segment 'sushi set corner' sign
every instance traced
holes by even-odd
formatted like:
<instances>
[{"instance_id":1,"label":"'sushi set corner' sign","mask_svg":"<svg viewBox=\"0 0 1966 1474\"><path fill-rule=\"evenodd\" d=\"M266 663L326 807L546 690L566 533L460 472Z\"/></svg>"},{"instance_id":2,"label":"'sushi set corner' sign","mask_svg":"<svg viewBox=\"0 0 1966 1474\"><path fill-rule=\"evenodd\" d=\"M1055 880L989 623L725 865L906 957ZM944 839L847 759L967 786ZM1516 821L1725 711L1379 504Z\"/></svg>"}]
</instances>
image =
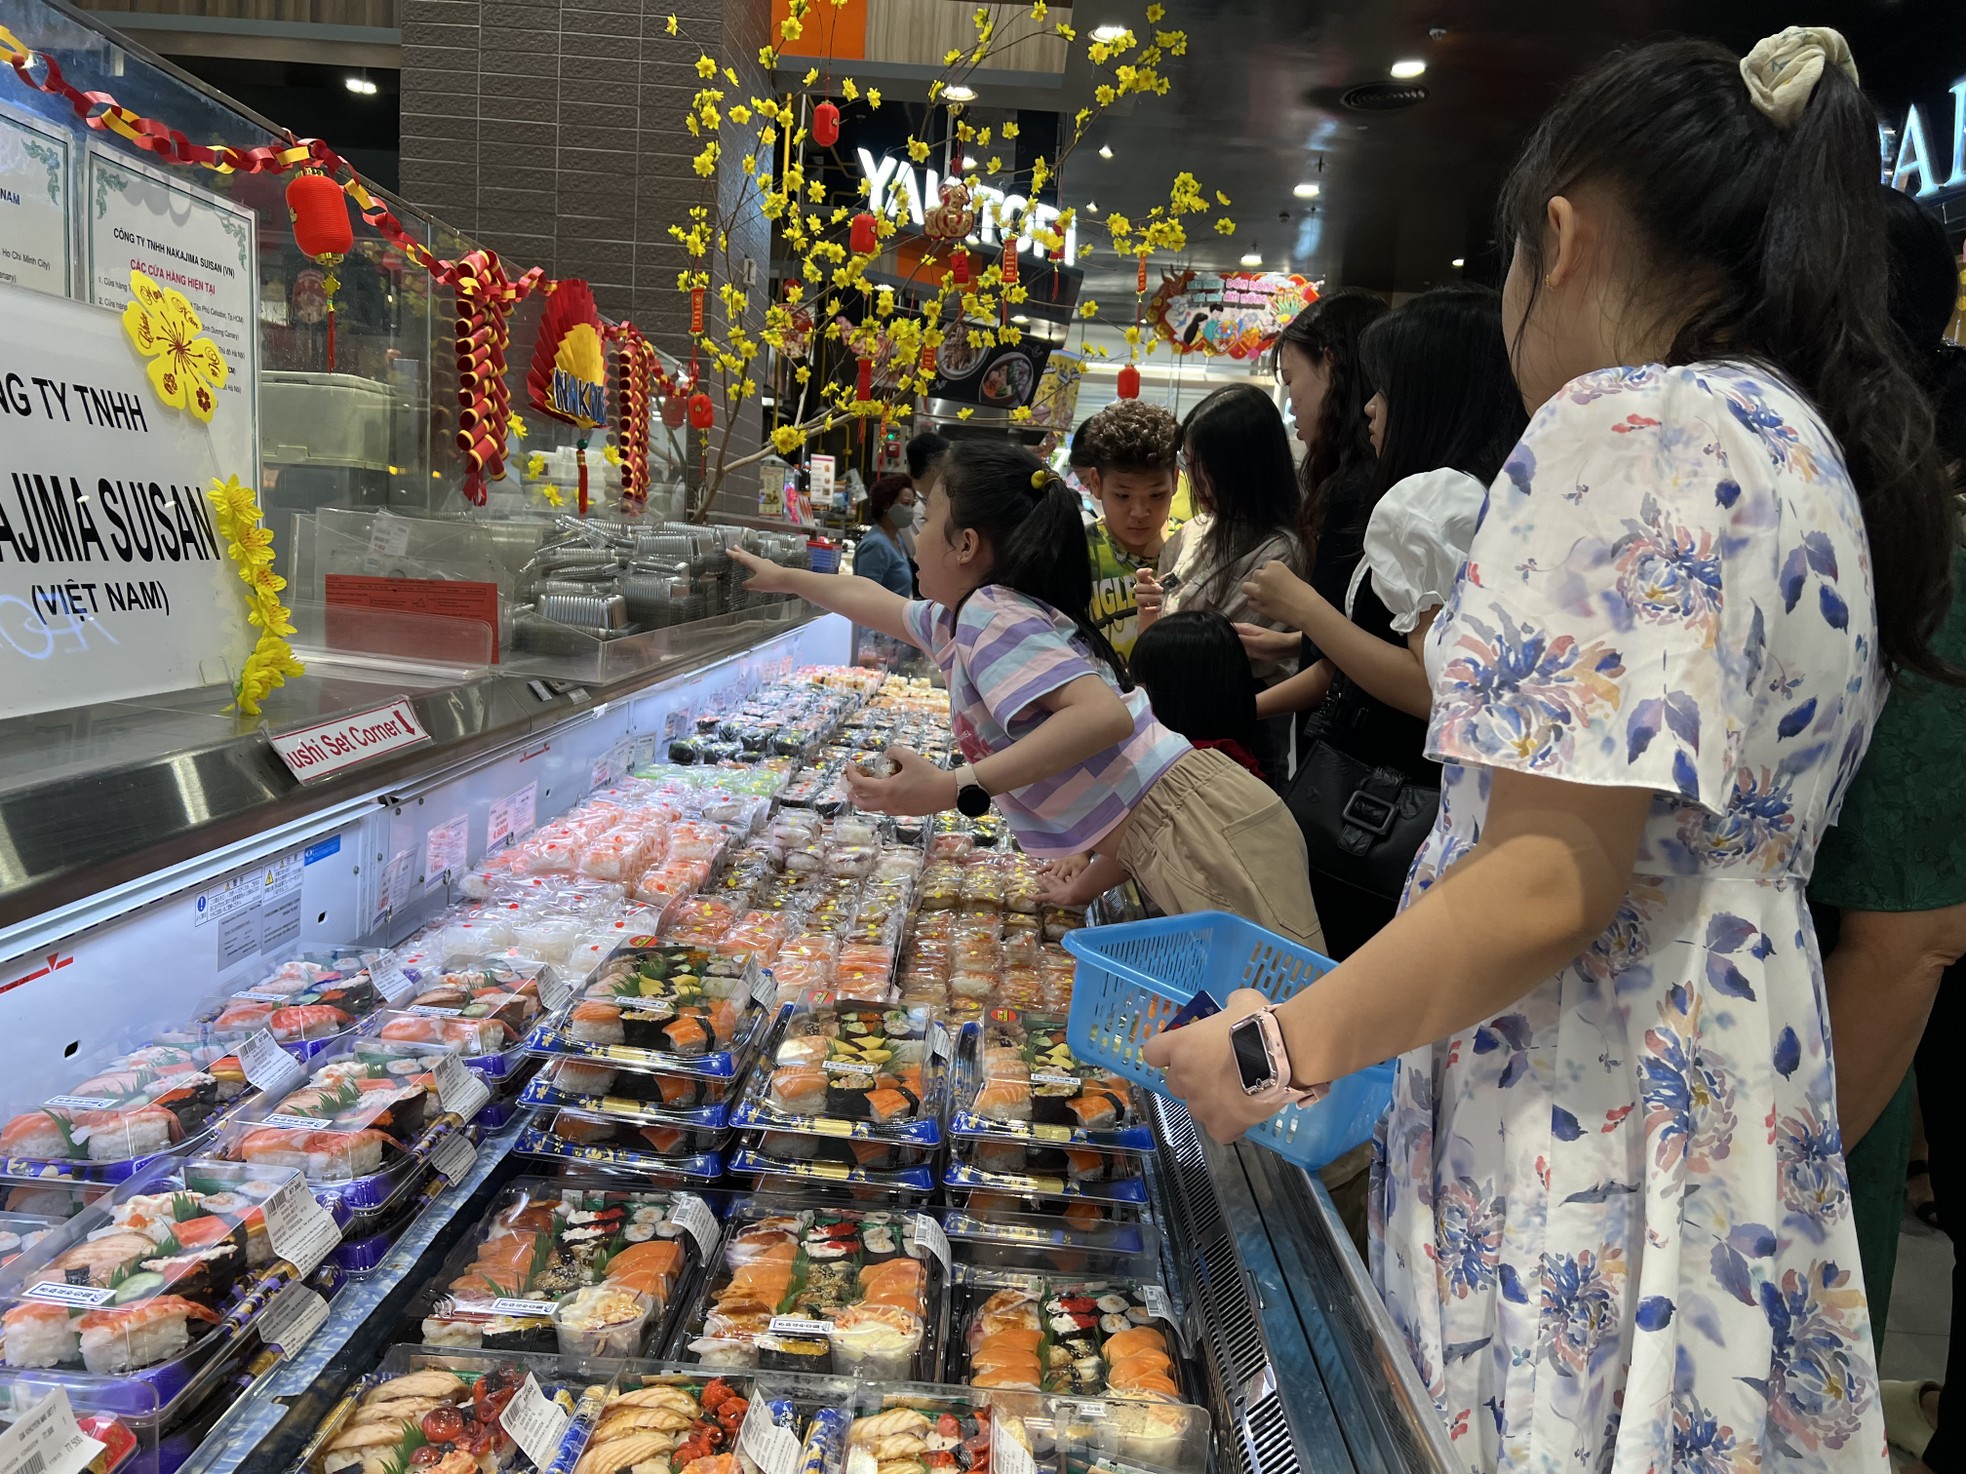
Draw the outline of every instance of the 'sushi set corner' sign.
<instances>
[{"instance_id":1,"label":"'sushi set corner' sign","mask_svg":"<svg viewBox=\"0 0 1966 1474\"><path fill-rule=\"evenodd\" d=\"M162 406L151 392L142 364L132 355L117 311L13 287L0 290L0 532L0 686L9 715L67 707L82 699L111 699L230 682L253 645L225 544L216 529L206 489L218 475L211 427Z\"/></svg>"}]
</instances>

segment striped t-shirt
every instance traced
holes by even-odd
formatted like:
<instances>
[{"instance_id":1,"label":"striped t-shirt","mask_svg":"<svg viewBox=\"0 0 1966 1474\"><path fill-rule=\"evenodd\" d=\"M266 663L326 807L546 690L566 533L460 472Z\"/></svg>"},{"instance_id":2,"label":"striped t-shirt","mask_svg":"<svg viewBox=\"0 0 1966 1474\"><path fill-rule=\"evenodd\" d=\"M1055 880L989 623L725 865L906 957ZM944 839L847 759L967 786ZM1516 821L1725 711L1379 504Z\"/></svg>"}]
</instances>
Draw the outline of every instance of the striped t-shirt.
<instances>
[{"instance_id":1,"label":"striped t-shirt","mask_svg":"<svg viewBox=\"0 0 1966 1474\"><path fill-rule=\"evenodd\" d=\"M1076 637L1072 621L1049 605L1000 585L982 585L955 610L926 600L909 603L905 616L912 640L938 662L948 681L953 736L972 764L1029 734L1049 715L1039 699L1088 674L1099 675L1121 698L1133 717L1133 731L1125 741L1059 774L994 798L1023 848L1035 856L1054 859L1090 850L1124 820L1159 778L1191 749L1187 740L1156 722L1144 690L1120 693L1108 669Z\"/></svg>"}]
</instances>

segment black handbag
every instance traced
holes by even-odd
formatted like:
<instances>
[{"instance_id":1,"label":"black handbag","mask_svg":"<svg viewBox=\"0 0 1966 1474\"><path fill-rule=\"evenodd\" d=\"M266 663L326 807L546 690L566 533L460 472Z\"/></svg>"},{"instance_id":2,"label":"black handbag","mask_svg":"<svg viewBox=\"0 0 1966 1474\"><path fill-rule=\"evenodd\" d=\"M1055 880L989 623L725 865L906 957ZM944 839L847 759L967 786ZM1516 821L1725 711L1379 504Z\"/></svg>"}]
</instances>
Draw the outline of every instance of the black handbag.
<instances>
[{"instance_id":1,"label":"black handbag","mask_svg":"<svg viewBox=\"0 0 1966 1474\"><path fill-rule=\"evenodd\" d=\"M1312 877L1322 875L1395 902L1401 897L1412 859L1436 822L1440 788L1417 783L1399 768L1373 766L1318 738L1305 755L1284 799L1304 835Z\"/></svg>"}]
</instances>

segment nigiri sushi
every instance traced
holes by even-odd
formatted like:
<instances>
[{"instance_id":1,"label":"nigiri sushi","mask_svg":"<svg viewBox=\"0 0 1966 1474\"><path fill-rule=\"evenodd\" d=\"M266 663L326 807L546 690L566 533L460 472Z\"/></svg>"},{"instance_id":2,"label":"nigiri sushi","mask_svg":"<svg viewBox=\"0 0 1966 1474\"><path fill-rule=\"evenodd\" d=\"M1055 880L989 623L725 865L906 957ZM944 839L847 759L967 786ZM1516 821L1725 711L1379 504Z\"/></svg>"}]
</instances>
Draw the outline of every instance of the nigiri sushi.
<instances>
[{"instance_id":1,"label":"nigiri sushi","mask_svg":"<svg viewBox=\"0 0 1966 1474\"><path fill-rule=\"evenodd\" d=\"M207 1324L217 1324L222 1317L206 1307L178 1295L160 1295L134 1306L100 1309L86 1314L79 1320L80 1350L87 1370L99 1374L122 1371L163 1362L184 1349L190 1342L189 1322L194 1319Z\"/></svg>"},{"instance_id":2,"label":"nigiri sushi","mask_svg":"<svg viewBox=\"0 0 1966 1474\"><path fill-rule=\"evenodd\" d=\"M4 1331L4 1358L7 1365L17 1367L46 1368L73 1361L79 1356L79 1319L69 1307L32 1301L25 1301L8 1310L0 1321L0 1331Z\"/></svg>"},{"instance_id":3,"label":"nigiri sushi","mask_svg":"<svg viewBox=\"0 0 1966 1474\"><path fill-rule=\"evenodd\" d=\"M340 1032L354 1022L351 1016L339 1008L324 1004L279 1007L268 1016L266 1023L274 1038L284 1043L327 1038Z\"/></svg>"}]
</instances>

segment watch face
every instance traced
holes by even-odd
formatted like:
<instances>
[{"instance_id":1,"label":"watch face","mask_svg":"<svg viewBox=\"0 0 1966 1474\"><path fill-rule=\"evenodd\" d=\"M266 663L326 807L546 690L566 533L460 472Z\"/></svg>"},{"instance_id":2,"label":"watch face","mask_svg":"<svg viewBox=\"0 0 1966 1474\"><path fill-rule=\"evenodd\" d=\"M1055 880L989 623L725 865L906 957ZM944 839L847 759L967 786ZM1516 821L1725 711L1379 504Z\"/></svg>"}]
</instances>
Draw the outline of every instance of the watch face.
<instances>
[{"instance_id":1,"label":"watch face","mask_svg":"<svg viewBox=\"0 0 1966 1474\"><path fill-rule=\"evenodd\" d=\"M957 809L966 816L978 819L988 812L990 807L990 797L979 785L971 784L959 790L957 801Z\"/></svg>"},{"instance_id":2,"label":"watch face","mask_svg":"<svg viewBox=\"0 0 1966 1474\"><path fill-rule=\"evenodd\" d=\"M1276 1084L1276 1067L1270 1056L1260 1015L1252 1015L1237 1022L1231 1029L1231 1042L1242 1086L1246 1093L1254 1094L1267 1090Z\"/></svg>"}]
</instances>

